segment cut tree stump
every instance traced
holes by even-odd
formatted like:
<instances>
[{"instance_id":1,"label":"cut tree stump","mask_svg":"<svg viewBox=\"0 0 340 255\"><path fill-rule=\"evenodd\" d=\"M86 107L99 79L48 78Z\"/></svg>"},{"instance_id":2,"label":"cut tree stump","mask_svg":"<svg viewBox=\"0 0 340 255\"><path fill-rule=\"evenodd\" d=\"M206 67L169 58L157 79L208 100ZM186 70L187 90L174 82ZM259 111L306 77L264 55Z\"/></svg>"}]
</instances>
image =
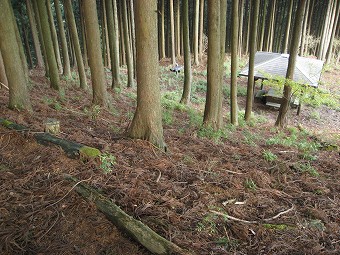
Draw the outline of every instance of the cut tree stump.
<instances>
[{"instance_id":1,"label":"cut tree stump","mask_svg":"<svg viewBox=\"0 0 340 255\"><path fill-rule=\"evenodd\" d=\"M38 143L45 145L54 144L60 146L65 152L68 157L73 158L83 157L86 158L93 158L97 157L102 153L98 149L80 144L75 142L60 138L57 137L45 132L38 132L34 133L34 137ZM31 131L30 129L22 125L17 124L8 120L0 118L0 124L7 128L12 129L18 131Z\"/></svg>"},{"instance_id":2,"label":"cut tree stump","mask_svg":"<svg viewBox=\"0 0 340 255\"><path fill-rule=\"evenodd\" d=\"M159 235L141 222L135 219L127 214L118 206L112 202L107 198L94 189L87 185L79 182L77 179L71 176L67 175L65 179L72 182L76 184L76 191L86 199L95 203L99 211L105 214L106 217L116 226L131 237L142 245L151 252L155 254L165 255L167 254L190 255L194 255L194 253L183 249L179 247L175 244L167 240Z\"/></svg>"}]
</instances>

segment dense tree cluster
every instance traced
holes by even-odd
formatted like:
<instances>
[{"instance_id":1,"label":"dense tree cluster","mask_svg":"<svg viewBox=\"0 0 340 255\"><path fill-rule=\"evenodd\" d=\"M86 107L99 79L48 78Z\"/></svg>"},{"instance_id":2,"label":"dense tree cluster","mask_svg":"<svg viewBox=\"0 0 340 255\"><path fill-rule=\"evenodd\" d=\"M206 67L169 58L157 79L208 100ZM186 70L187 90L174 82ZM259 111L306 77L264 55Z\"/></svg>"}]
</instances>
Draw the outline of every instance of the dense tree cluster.
<instances>
[{"instance_id":1,"label":"dense tree cluster","mask_svg":"<svg viewBox=\"0 0 340 255\"><path fill-rule=\"evenodd\" d=\"M152 0L148 1L118 0L81 0L77 1L65 0L40 0L36 1L0 0L0 33L0 83L9 89L9 108L31 109L28 87L28 68L37 68L44 69L53 89L60 90L60 75L70 77L73 69L78 71L80 88L87 89L85 69L90 69L93 99L93 104L105 107L107 103L107 85L104 71L104 67L112 70L112 88L121 88L120 67L127 64L129 88L137 81L137 106L135 116L129 130L130 137L147 139L160 147L164 147L161 118L160 94L157 73L158 60L169 57L175 66L179 57L184 56L185 68L185 80L181 103L188 103L190 99L191 64L199 66L203 56L207 54L208 61L207 70L208 80L205 110L203 123L219 130L222 124L222 96L223 76L225 72L224 61L225 53L230 52L232 57L231 76L231 122L237 126L237 77L238 59L240 55L248 54L252 65L255 51L286 52L291 54L290 68L294 68L294 56L298 54L306 56L313 55L328 62L332 60L339 61L339 23L340 1L334 0L321 1L313 0L225 0L221 1L209 0ZM252 107L253 72L249 76L247 108L245 118L249 120ZM284 125L285 104L282 105L277 124ZM285 98L288 98L289 89L285 87ZM292 74L287 72L287 78L292 78Z\"/></svg>"}]
</instances>

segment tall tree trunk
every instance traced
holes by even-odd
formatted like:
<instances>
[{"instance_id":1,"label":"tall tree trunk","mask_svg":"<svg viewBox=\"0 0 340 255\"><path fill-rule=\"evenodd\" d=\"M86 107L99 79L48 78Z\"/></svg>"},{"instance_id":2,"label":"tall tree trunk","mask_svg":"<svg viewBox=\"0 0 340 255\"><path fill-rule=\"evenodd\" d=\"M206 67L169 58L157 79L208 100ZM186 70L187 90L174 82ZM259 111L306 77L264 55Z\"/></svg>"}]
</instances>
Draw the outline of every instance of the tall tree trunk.
<instances>
[{"instance_id":1,"label":"tall tree trunk","mask_svg":"<svg viewBox=\"0 0 340 255\"><path fill-rule=\"evenodd\" d=\"M97 14L96 0L87 0L83 2L86 33L91 40L87 40L87 45L89 60L89 64L91 71L91 75L93 94L93 99L92 103L95 105L98 105L106 107L107 103L107 99L106 84L103 61L101 52L100 37L99 26Z\"/></svg>"},{"instance_id":2,"label":"tall tree trunk","mask_svg":"<svg viewBox=\"0 0 340 255\"><path fill-rule=\"evenodd\" d=\"M254 67L256 48L257 28L258 22L259 8L260 0L254 0L254 1L252 5L252 15L251 30L249 44L250 51L249 58L249 65L248 63L249 68L248 75L247 96L245 115L245 120L250 122L251 116L253 103L253 99L254 95L253 96L254 86Z\"/></svg>"},{"instance_id":3,"label":"tall tree trunk","mask_svg":"<svg viewBox=\"0 0 340 255\"><path fill-rule=\"evenodd\" d=\"M191 88L191 82L192 78L191 71L191 59L190 48L189 33L189 29L188 0L183 0L182 4L183 26L183 37L184 43L183 41L184 49L184 84L183 93L180 102L184 104L188 104L190 100Z\"/></svg>"},{"instance_id":4,"label":"tall tree trunk","mask_svg":"<svg viewBox=\"0 0 340 255\"><path fill-rule=\"evenodd\" d=\"M224 64L226 52L225 47L226 34L227 12L227 0L221 0L220 3L220 66L219 64L220 70L219 76L220 82L220 91L218 100L219 104L218 115L218 122L220 127L222 126L223 120L222 106L223 102L223 90L225 73L225 69Z\"/></svg>"},{"instance_id":5,"label":"tall tree trunk","mask_svg":"<svg viewBox=\"0 0 340 255\"><path fill-rule=\"evenodd\" d=\"M23 21L21 21L22 25L21 24L23 38L24 40L24 45L26 53L26 57L28 61L28 66L29 68L33 68L33 63L31 51L29 42L27 33L28 30L26 26Z\"/></svg>"},{"instance_id":6,"label":"tall tree trunk","mask_svg":"<svg viewBox=\"0 0 340 255\"><path fill-rule=\"evenodd\" d=\"M136 77L136 52L135 35L135 29L134 12L134 0L130 0L129 4L130 6L130 21L131 25L130 27L131 41L130 45L131 45L133 60L133 70L134 80Z\"/></svg>"},{"instance_id":7,"label":"tall tree trunk","mask_svg":"<svg viewBox=\"0 0 340 255\"><path fill-rule=\"evenodd\" d=\"M178 59L181 55L181 31L180 14L180 0L176 0L176 20L175 25L176 23L176 55Z\"/></svg>"},{"instance_id":8,"label":"tall tree trunk","mask_svg":"<svg viewBox=\"0 0 340 255\"><path fill-rule=\"evenodd\" d=\"M43 56L44 62L45 72L45 76L47 77L51 76L49 74L49 69L47 57L46 50L44 42L43 35L40 18L37 1L32 1L32 4L35 15L36 21L37 23L38 35L40 43Z\"/></svg>"},{"instance_id":9,"label":"tall tree trunk","mask_svg":"<svg viewBox=\"0 0 340 255\"><path fill-rule=\"evenodd\" d=\"M160 89L158 75L158 51L156 46L158 41L157 34L157 13L153 10L157 10L157 0L139 0L135 2L136 39L137 59L137 107L131 124L128 131L128 135L133 138L145 139L149 141L153 144L162 149L166 148L163 138L162 117L160 98Z\"/></svg>"},{"instance_id":10,"label":"tall tree trunk","mask_svg":"<svg viewBox=\"0 0 340 255\"><path fill-rule=\"evenodd\" d=\"M59 84L59 72L57 63L55 55L55 51L53 47L53 44L51 35L51 31L49 21L48 12L47 7L48 9L47 1L50 1L48 0L39 0L41 1L37 1L39 11L39 15L41 24L43 38L45 47L49 70L51 86L54 89L58 90L60 89Z\"/></svg>"},{"instance_id":11,"label":"tall tree trunk","mask_svg":"<svg viewBox=\"0 0 340 255\"><path fill-rule=\"evenodd\" d=\"M44 63L40 45L38 36L38 32L35 19L33 10L32 5L30 0L26 0L26 7L29 20L32 34L32 38L35 52L37 61L37 67L40 68L44 67Z\"/></svg>"},{"instance_id":12,"label":"tall tree trunk","mask_svg":"<svg viewBox=\"0 0 340 255\"><path fill-rule=\"evenodd\" d=\"M238 14L239 12L238 1L233 1L232 6L232 31L231 52L231 90L230 97L231 101L230 109L231 123L234 125L238 125L238 115L237 94L237 80L238 58L238 38L239 40L238 33L239 21Z\"/></svg>"},{"instance_id":13,"label":"tall tree trunk","mask_svg":"<svg viewBox=\"0 0 340 255\"><path fill-rule=\"evenodd\" d=\"M241 57L243 52L242 46L243 38L243 22L244 6L244 0L240 0L239 3L239 30L238 35L239 33L239 39L238 43L239 49L238 48L239 57Z\"/></svg>"},{"instance_id":14,"label":"tall tree trunk","mask_svg":"<svg viewBox=\"0 0 340 255\"><path fill-rule=\"evenodd\" d=\"M3 86L3 85L8 86L8 81L6 73L4 64L1 52L1 48L0 51L0 88L4 87Z\"/></svg>"},{"instance_id":15,"label":"tall tree trunk","mask_svg":"<svg viewBox=\"0 0 340 255\"><path fill-rule=\"evenodd\" d=\"M339 14L335 16L334 24L330 39L328 50L326 56L326 63L327 65L330 61L332 57L333 49L333 44L335 36L337 29L337 25L339 21L340 3L340 1L338 1L336 8L336 9L335 13Z\"/></svg>"},{"instance_id":16,"label":"tall tree trunk","mask_svg":"<svg viewBox=\"0 0 340 255\"><path fill-rule=\"evenodd\" d=\"M331 9L333 1L334 0L329 0L328 3L327 7L326 16L324 20L324 22L321 36L320 41L318 53L317 57L322 60L323 58L323 54L326 42L327 35L329 30L329 26L331 13Z\"/></svg>"},{"instance_id":17,"label":"tall tree trunk","mask_svg":"<svg viewBox=\"0 0 340 255\"><path fill-rule=\"evenodd\" d=\"M22 64L19 49L18 41L16 36L15 25L15 20L12 15L13 11L11 4L9 0L0 1L0 9L2 13L0 16L0 50L2 54L3 61L8 82L9 92L9 108L14 109L26 109L31 110L31 106L27 86L27 80L25 74L24 68Z\"/></svg>"},{"instance_id":18,"label":"tall tree trunk","mask_svg":"<svg viewBox=\"0 0 340 255\"><path fill-rule=\"evenodd\" d=\"M62 65L60 53L59 47L58 38L55 26L53 14L52 13L51 4L50 0L47 0L46 3L47 13L49 18L49 22L51 34L55 55L59 70L62 70Z\"/></svg>"},{"instance_id":19,"label":"tall tree trunk","mask_svg":"<svg viewBox=\"0 0 340 255\"><path fill-rule=\"evenodd\" d=\"M197 67L199 64L199 51L198 47L199 23L199 4L200 0L196 0L195 2L195 6L194 27L193 46L194 54L194 62Z\"/></svg>"},{"instance_id":20,"label":"tall tree trunk","mask_svg":"<svg viewBox=\"0 0 340 255\"><path fill-rule=\"evenodd\" d=\"M199 23L200 29L199 34L199 57L200 61L202 61L204 49L203 43L204 37L204 6L205 0L201 0L200 3L200 16Z\"/></svg>"},{"instance_id":21,"label":"tall tree trunk","mask_svg":"<svg viewBox=\"0 0 340 255\"><path fill-rule=\"evenodd\" d=\"M308 16L309 12L308 12L311 0L307 0L305 14L303 24L302 34L301 38L300 47L301 45L299 53L302 57L304 54L306 45L307 29Z\"/></svg>"},{"instance_id":22,"label":"tall tree trunk","mask_svg":"<svg viewBox=\"0 0 340 255\"><path fill-rule=\"evenodd\" d=\"M69 25L70 36L72 40L74 46L74 50L77 63L78 71L80 82L80 86L83 90L87 88L87 83L85 69L81 51L77 28L76 25L74 16L73 11L71 0L64 0L64 4L65 14L67 21L68 27Z\"/></svg>"},{"instance_id":23,"label":"tall tree trunk","mask_svg":"<svg viewBox=\"0 0 340 255\"><path fill-rule=\"evenodd\" d=\"M294 0L290 0L289 12L287 18L286 30L285 35L284 42L284 46L283 48L285 53L289 52L288 51L289 34L290 30L292 16L293 10L293 6Z\"/></svg>"},{"instance_id":24,"label":"tall tree trunk","mask_svg":"<svg viewBox=\"0 0 340 255\"><path fill-rule=\"evenodd\" d=\"M336 27L335 19L339 16L339 12L337 13L336 14L337 7L337 3L333 0L332 0L333 4L332 5L332 9L333 9L331 14L330 19L328 31L325 41L325 46L322 55L322 59L325 60L326 58L327 53L328 49L330 46L330 42L333 29L334 25ZM339 2L338 0L337 2Z\"/></svg>"},{"instance_id":25,"label":"tall tree trunk","mask_svg":"<svg viewBox=\"0 0 340 255\"><path fill-rule=\"evenodd\" d=\"M119 40L121 51L121 63L122 65L126 65L126 52L124 42L124 31L123 26L124 28L123 21L123 13L122 9L124 9L120 6L122 6L122 2L118 2L120 3L119 14L119 18L120 38L120 42Z\"/></svg>"},{"instance_id":26,"label":"tall tree trunk","mask_svg":"<svg viewBox=\"0 0 340 255\"><path fill-rule=\"evenodd\" d=\"M245 49L245 54L248 54L249 52L249 43L248 43L250 39L249 40L250 32L251 17L250 12L251 14L252 2L249 0L248 1L249 11L246 12L248 12L247 23L247 29L246 38L244 40L243 44L244 44L243 48ZM254 28L257 29L257 28L258 27Z\"/></svg>"},{"instance_id":27,"label":"tall tree trunk","mask_svg":"<svg viewBox=\"0 0 340 255\"><path fill-rule=\"evenodd\" d=\"M133 85L133 81L134 77L133 72L134 70L133 65L133 61L132 57L130 41L129 34L128 25L127 6L126 1L128 0L123 0L122 3L123 20L124 34L124 43L125 47L127 64L128 74L128 80L127 87L132 87Z\"/></svg>"},{"instance_id":28,"label":"tall tree trunk","mask_svg":"<svg viewBox=\"0 0 340 255\"><path fill-rule=\"evenodd\" d=\"M207 88L206 99L203 122L204 126L211 126L215 130L220 129L221 125L220 121L221 117L219 116L220 110L220 95L221 91L220 68L220 60L221 56L220 47L220 13L220 0L208 0L208 18L209 22L208 27L208 55L207 78Z\"/></svg>"},{"instance_id":29,"label":"tall tree trunk","mask_svg":"<svg viewBox=\"0 0 340 255\"><path fill-rule=\"evenodd\" d=\"M118 49L116 45L116 39L115 28L113 11L113 7L112 0L106 0L107 22L108 36L109 40L109 44L111 59L112 82L112 88L118 88L120 87L119 66L119 56Z\"/></svg>"},{"instance_id":30,"label":"tall tree trunk","mask_svg":"<svg viewBox=\"0 0 340 255\"><path fill-rule=\"evenodd\" d=\"M161 47L161 53L160 55L161 59L165 58L166 57L165 50L165 16L164 18L165 12L164 10L165 6L165 0L162 0L161 3L161 43L160 41Z\"/></svg>"},{"instance_id":31,"label":"tall tree trunk","mask_svg":"<svg viewBox=\"0 0 340 255\"><path fill-rule=\"evenodd\" d=\"M79 6L80 22L82 38L82 44L81 44L83 47L83 55L84 67L87 68L89 67L88 60L87 50L86 37L87 39L85 25L84 12L83 1L81 0L79 0Z\"/></svg>"},{"instance_id":32,"label":"tall tree trunk","mask_svg":"<svg viewBox=\"0 0 340 255\"><path fill-rule=\"evenodd\" d=\"M59 3L59 0L54 0L54 4L56 13L59 31L59 35L61 43L61 47L63 59L63 75L66 77L70 77L71 75L70 61L69 59L68 48L67 44L66 35L64 27L64 23L63 20Z\"/></svg>"},{"instance_id":33,"label":"tall tree trunk","mask_svg":"<svg viewBox=\"0 0 340 255\"><path fill-rule=\"evenodd\" d=\"M261 35L259 49L260 50L264 51L265 50L264 45L264 37L266 24L267 8L267 1L269 0L264 0L263 13L261 28Z\"/></svg>"},{"instance_id":34,"label":"tall tree trunk","mask_svg":"<svg viewBox=\"0 0 340 255\"><path fill-rule=\"evenodd\" d=\"M175 49L175 40L174 23L174 14L173 1L175 0L170 0L170 18L171 36L171 56L172 64L174 65L176 64Z\"/></svg>"},{"instance_id":35,"label":"tall tree trunk","mask_svg":"<svg viewBox=\"0 0 340 255\"><path fill-rule=\"evenodd\" d=\"M292 37L292 41L289 52L290 53L287 71L286 78L292 80L293 80L299 46L303 20L306 0L300 0L298 4ZM281 105L280 106L279 113L276 121L275 126L282 127L286 125L287 121L286 117L289 107L291 96L291 88L288 84L284 84L284 93Z\"/></svg>"}]
</instances>

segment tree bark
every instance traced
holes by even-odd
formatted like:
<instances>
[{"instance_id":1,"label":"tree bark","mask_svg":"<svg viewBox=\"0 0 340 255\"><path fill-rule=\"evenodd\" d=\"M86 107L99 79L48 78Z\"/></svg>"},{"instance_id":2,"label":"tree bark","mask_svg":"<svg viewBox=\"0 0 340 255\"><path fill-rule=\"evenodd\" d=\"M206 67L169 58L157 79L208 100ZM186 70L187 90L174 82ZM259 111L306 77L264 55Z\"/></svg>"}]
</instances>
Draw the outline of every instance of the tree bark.
<instances>
[{"instance_id":1,"label":"tree bark","mask_svg":"<svg viewBox=\"0 0 340 255\"><path fill-rule=\"evenodd\" d=\"M49 19L49 23L50 27L51 35L52 40L55 53L55 55L59 70L62 70L62 63L61 59L59 46L57 33L56 31L53 14L52 13L51 4L50 0L46 0L46 4L47 12Z\"/></svg>"},{"instance_id":2,"label":"tree bark","mask_svg":"<svg viewBox=\"0 0 340 255\"><path fill-rule=\"evenodd\" d=\"M251 31L250 35L249 46L250 51L249 58L249 65L248 63L249 68L248 75L247 96L245 115L245 120L250 122L251 116L253 103L253 99L254 95L253 96L254 86L254 67L256 48L257 28L258 22L259 8L260 0L254 0L253 4L252 5L253 8L251 13L252 13Z\"/></svg>"},{"instance_id":3,"label":"tree bark","mask_svg":"<svg viewBox=\"0 0 340 255\"><path fill-rule=\"evenodd\" d=\"M194 63L197 67L199 64L199 52L198 45L199 37L198 39L199 33L199 4L200 0L196 0L195 3L195 10L194 15L195 13L194 20L194 28L193 43L194 59Z\"/></svg>"},{"instance_id":4,"label":"tree bark","mask_svg":"<svg viewBox=\"0 0 340 255\"><path fill-rule=\"evenodd\" d=\"M35 19L33 10L32 5L30 0L26 0L26 7L29 20L32 33L32 38L36 56L37 60L37 67L40 68L44 67L44 62L40 44L39 41L38 32Z\"/></svg>"},{"instance_id":5,"label":"tree bark","mask_svg":"<svg viewBox=\"0 0 340 255\"><path fill-rule=\"evenodd\" d=\"M116 43L117 39L116 37L114 20L112 0L106 0L107 22L108 36L109 40L109 44L111 59L112 84L112 88L120 88L119 66L119 56L118 49Z\"/></svg>"},{"instance_id":6,"label":"tree bark","mask_svg":"<svg viewBox=\"0 0 340 255\"><path fill-rule=\"evenodd\" d=\"M294 26L293 34L292 37L292 41L289 52L290 52L288 67L287 71L286 78L287 79L293 80L294 76L294 71L295 69L299 46L303 20L306 0L300 0L298 4ZM284 84L284 93L281 105L280 106L279 113L276 121L275 126L281 127L281 128L285 126L287 122L286 116L288 111L291 97L291 88L288 84Z\"/></svg>"},{"instance_id":7,"label":"tree bark","mask_svg":"<svg viewBox=\"0 0 340 255\"><path fill-rule=\"evenodd\" d=\"M87 37L92 39L87 41L87 46L89 59L89 63L91 71L92 88L93 92L93 98L92 103L95 105L99 105L105 107L107 106L107 102L106 81L105 77L103 61L101 52L100 37L98 20L97 13L96 0L87 0L83 2L85 23Z\"/></svg>"},{"instance_id":8,"label":"tree bark","mask_svg":"<svg viewBox=\"0 0 340 255\"><path fill-rule=\"evenodd\" d=\"M165 16L164 18L165 13L164 8L165 8L165 4L164 1L166 0L162 0L161 3L161 43L160 41L161 46L160 48L161 50L160 55L161 59L162 59L166 57L165 50Z\"/></svg>"},{"instance_id":9,"label":"tree bark","mask_svg":"<svg viewBox=\"0 0 340 255\"><path fill-rule=\"evenodd\" d=\"M79 77L80 81L80 86L83 90L87 88L87 82L84 64L81 51L77 28L76 25L74 16L73 11L71 0L64 0L65 16L66 16L68 27L69 25L70 36L74 46L75 55L77 64Z\"/></svg>"},{"instance_id":10,"label":"tree bark","mask_svg":"<svg viewBox=\"0 0 340 255\"><path fill-rule=\"evenodd\" d=\"M176 63L175 50L175 40L174 23L174 14L173 1L175 0L170 0L170 18L171 36L171 60L173 65L177 64Z\"/></svg>"},{"instance_id":11,"label":"tree bark","mask_svg":"<svg viewBox=\"0 0 340 255\"><path fill-rule=\"evenodd\" d=\"M47 10L47 1L45 0L39 0L41 1L37 1L39 11L39 15L41 24L42 31L42 35L44 42L48 64L50 77L51 87L54 89L58 90L60 89L59 82L59 72L57 63L55 55L55 51L53 45L51 34L51 32Z\"/></svg>"},{"instance_id":12,"label":"tree bark","mask_svg":"<svg viewBox=\"0 0 340 255\"><path fill-rule=\"evenodd\" d=\"M207 78L207 88L206 101L204 113L203 123L205 126L209 126L216 130L220 129L221 125L221 118L219 115L220 111L219 106L220 108L221 81L220 78L220 60L221 56L220 47L220 25L220 10L221 0L208 0L208 18L209 22L208 27L208 55Z\"/></svg>"},{"instance_id":13,"label":"tree bark","mask_svg":"<svg viewBox=\"0 0 340 255\"><path fill-rule=\"evenodd\" d=\"M231 52L231 90L230 95L231 99L230 112L231 123L234 125L238 125L238 115L237 94L237 80L238 58L238 38L239 40L238 34L239 20L238 15L239 9L238 5L238 1L233 1L232 6L232 31Z\"/></svg>"},{"instance_id":14,"label":"tree bark","mask_svg":"<svg viewBox=\"0 0 340 255\"><path fill-rule=\"evenodd\" d=\"M203 43L204 35L204 5L205 1L203 0L201 0L200 3L200 19L199 23L200 27L200 30L199 35L200 33L199 40L199 59L202 61L204 49Z\"/></svg>"},{"instance_id":15,"label":"tree bark","mask_svg":"<svg viewBox=\"0 0 340 255\"><path fill-rule=\"evenodd\" d=\"M0 87L1 89L4 85L8 87L8 81L6 73L4 64L1 52L1 48L0 50Z\"/></svg>"},{"instance_id":16,"label":"tree bark","mask_svg":"<svg viewBox=\"0 0 340 255\"><path fill-rule=\"evenodd\" d=\"M135 4L136 38L137 60L137 107L131 124L128 131L128 135L133 138L146 139L156 146L163 149L166 148L163 138L162 115L160 99L160 89L158 75L158 51L156 46L158 41L157 34L157 13L153 10L157 10L157 0L138 0Z\"/></svg>"},{"instance_id":17,"label":"tree bark","mask_svg":"<svg viewBox=\"0 0 340 255\"><path fill-rule=\"evenodd\" d=\"M0 1L0 10L3 12L0 16L0 48L7 78L8 82L9 92L9 108L14 109L24 109L31 110L31 106L27 86L27 80L25 74L24 68L22 64L20 56L19 49L18 41L16 36L14 20L12 16L13 10L11 4L9 0Z\"/></svg>"},{"instance_id":18,"label":"tree bark","mask_svg":"<svg viewBox=\"0 0 340 255\"><path fill-rule=\"evenodd\" d=\"M328 50L326 56L326 64L330 63L333 53L333 44L335 36L337 29L338 26L337 25L339 21L340 3L338 1L335 13L337 13L336 18L335 16L335 21L332 32L329 44Z\"/></svg>"},{"instance_id":19,"label":"tree bark","mask_svg":"<svg viewBox=\"0 0 340 255\"><path fill-rule=\"evenodd\" d=\"M291 23L293 7L294 0L290 0L289 12L287 17L287 21L285 34L284 43L284 50L283 52L287 53L288 51L288 47L289 35Z\"/></svg>"},{"instance_id":20,"label":"tree bark","mask_svg":"<svg viewBox=\"0 0 340 255\"><path fill-rule=\"evenodd\" d=\"M69 56L67 43L65 30L64 28L64 24L63 20L59 3L59 0L54 0L54 4L56 13L59 31L59 35L61 43L61 47L63 59L63 75L66 77L71 77L71 73L70 62Z\"/></svg>"},{"instance_id":21,"label":"tree bark","mask_svg":"<svg viewBox=\"0 0 340 255\"><path fill-rule=\"evenodd\" d=\"M178 59L181 55L181 31L180 14L180 0L176 0L176 20L175 25L176 23L176 55Z\"/></svg>"},{"instance_id":22,"label":"tree bark","mask_svg":"<svg viewBox=\"0 0 340 255\"><path fill-rule=\"evenodd\" d=\"M189 29L188 0L183 0L182 5L183 32L184 56L184 86L182 96L180 102L180 103L187 104L190 102L191 86L191 82L192 78L191 73L191 59L190 48L189 33Z\"/></svg>"},{"instance_id":23,"label":"tree bark","mask_svg":"<svg viewBox=\"0 0 340 255\"><path fill-rule=\"evenodd\" d=\"M261 28L261 35L259 49L260 50L264 51L265 50L264 46L264 42L265 26L266 22L267 8L267 1L269 0L264 0L263 10L263 14Z\"/></svg>"},{"instance_id":24,"label":"tree bark","mask_svg":"<svg viewBox=\"0 0 340 255\"><path fill-rule=\"evenodd\" d=\"M133 85L134 76L133 71L134 73L133 60L132 51L130 42L128 24L127 4L126 1L128 0L123 0L122 3L123 23L124 37L124 41L126 56L127 65L128 73L128 80L127 87L132 87Z\"/></svg>"}]
</instances>

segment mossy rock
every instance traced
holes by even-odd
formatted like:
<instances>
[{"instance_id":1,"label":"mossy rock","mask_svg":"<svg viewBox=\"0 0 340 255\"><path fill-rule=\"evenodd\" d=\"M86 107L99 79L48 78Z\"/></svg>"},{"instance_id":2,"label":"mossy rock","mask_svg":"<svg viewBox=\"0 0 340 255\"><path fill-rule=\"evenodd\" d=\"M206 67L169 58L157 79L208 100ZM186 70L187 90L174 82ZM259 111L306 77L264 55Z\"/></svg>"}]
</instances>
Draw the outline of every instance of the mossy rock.
<instances>
[{"instance_id":1,"label":"mossy rock","mask_svg":"<svg viewBox=\"0 0 340 255\"><path fill-rule=\"evenodd\" d=\"M88 146L84 146L80 148L79 147L79 152L81 157L90 158L95 158L101 155L100 149L99 151L97 148L90 147Z\"/></svg>"}]
</instances>

